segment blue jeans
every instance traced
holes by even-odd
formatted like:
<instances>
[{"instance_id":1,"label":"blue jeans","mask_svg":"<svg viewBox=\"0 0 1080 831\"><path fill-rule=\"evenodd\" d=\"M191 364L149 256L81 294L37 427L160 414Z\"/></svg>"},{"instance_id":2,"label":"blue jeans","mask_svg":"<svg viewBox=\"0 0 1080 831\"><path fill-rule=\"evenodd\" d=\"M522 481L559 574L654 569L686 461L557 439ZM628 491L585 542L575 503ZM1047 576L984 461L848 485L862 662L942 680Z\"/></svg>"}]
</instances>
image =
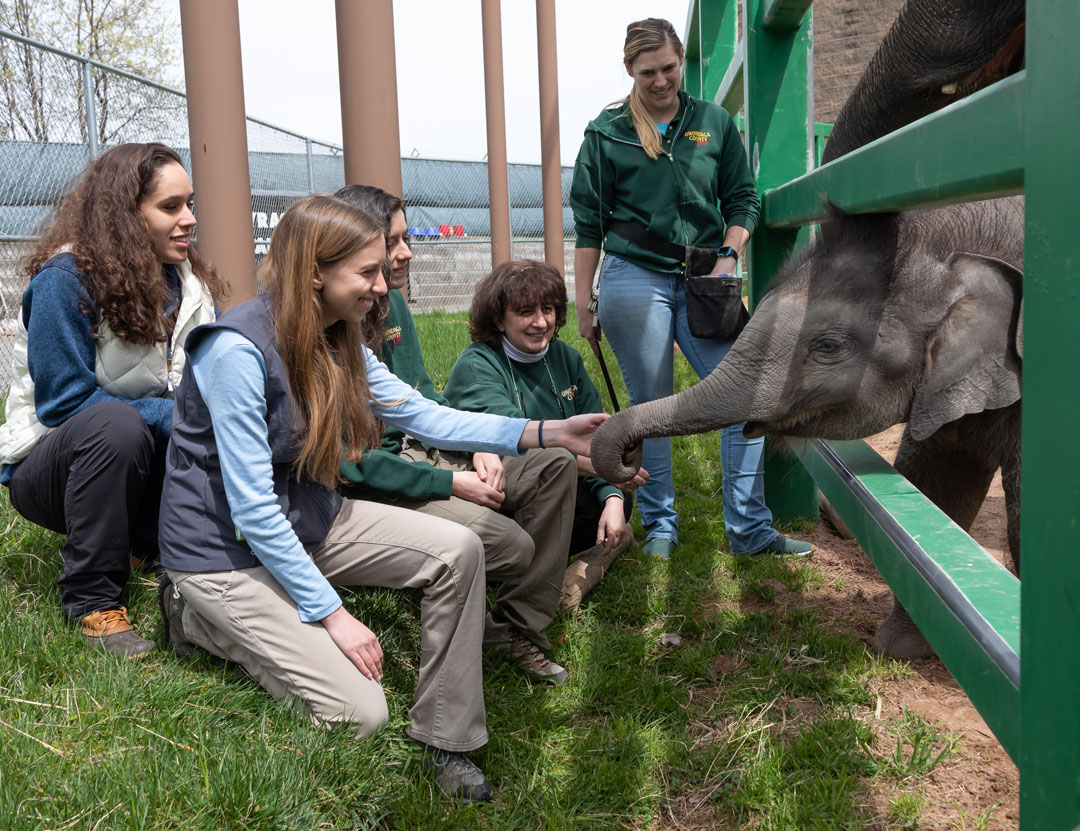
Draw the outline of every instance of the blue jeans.
<instances>
[{"instance_id":1,"label":"blue jeans","mask_svg":"<svg viewBox=\"0 0 1080 831\"><path fill-rule=\"evenodd\" d=\"M684 282L680 276L657 273L608 254L601 271L599 317L602 330L617 357L632 405L673 395L673 342L677 343L699 378L707 376L727 353L733 342L692 337L687 321ZM726 530L733 555L751 554L770 545L779 534L771 527L772 515L764 500L763 477L763 439L745 439L741 423L722 430L721 453L723 507ZM647 537L678 540L678 516L675 510L670 438L647 438L643 443L643 466L651 478L636 494Z\"/></svg>"}]
</instances>

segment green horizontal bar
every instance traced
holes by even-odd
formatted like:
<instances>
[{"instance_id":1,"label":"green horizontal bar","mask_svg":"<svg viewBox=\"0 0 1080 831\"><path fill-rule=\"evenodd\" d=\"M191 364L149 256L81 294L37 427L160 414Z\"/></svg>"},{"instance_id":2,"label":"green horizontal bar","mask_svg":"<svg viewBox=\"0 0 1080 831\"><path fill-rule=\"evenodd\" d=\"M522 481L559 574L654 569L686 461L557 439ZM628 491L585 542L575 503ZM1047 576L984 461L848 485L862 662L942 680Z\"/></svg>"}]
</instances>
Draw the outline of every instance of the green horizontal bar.
<instances>
[{"instance_id":1,"label":"green horizontal bar","mask_svg":"<svg viewBox=\"0 0 1080 831\"><path fill-rule=\"evenodd\" d=\"M1019 745L1019 660L1020 582L864 442L788 441L791 446L960 685L1008 753L1016 759Z\"/></svg>"},{"instance_id":2,"label":"green horizontal bar","mask_svg":"<svg viewBox=\"0 0 1080 831\"><path fill-rule=\"evenodd\" d=\"M790 31L798 28L801 24L803 17L812 4L812 0L766 0L763 17L764 28L774 31Z\"/></svg>"},{"instance_id":3,"label":"green horizontal bar","mask_svg":"<svg viewBox=\"0 0 1080 831\"><path fill-rule=\"evenodd\" d=\"M814 127L814 135L817 137L826 137L830 136L834 126L832 123L827 123L815 122Z\"/></svg>"},{"instance_id":4,"label":"green horizontal bar","mask_svg":"<svg viewBox=\"0 0 1080 831\"><path fill-rule=\"evenodd\" d=\"M848 213L892 211L1009 195L1022 192L1024 164L1024 85L1027 71L1023 71L768 192L763 200L765 222L768 227L798 227L826 217L826 197Z\"/></svg>"},{"instance_id":5,"label":"green horizontal bar","mask_svg":"<svg viewBox=\"0 0 1080 831\"><path fill-rule=\"evenodd\" d=\"M740 39L735 48L735 53L728 67L713 99L713 103L724 108L734 116L743 107L743 84L745 57L745 39Z\"/></svg>"}]
</instances>

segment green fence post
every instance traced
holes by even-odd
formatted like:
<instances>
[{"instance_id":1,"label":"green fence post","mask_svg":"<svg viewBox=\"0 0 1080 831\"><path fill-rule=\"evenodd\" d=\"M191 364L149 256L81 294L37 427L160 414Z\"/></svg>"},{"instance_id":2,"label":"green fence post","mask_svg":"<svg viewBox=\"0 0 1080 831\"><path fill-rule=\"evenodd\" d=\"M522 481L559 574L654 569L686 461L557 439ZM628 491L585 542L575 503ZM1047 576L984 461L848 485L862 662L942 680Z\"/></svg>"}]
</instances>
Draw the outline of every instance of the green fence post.
<instances>
[{"instance_id":1,"label":"green fence post","mask_svg":"<svg viewBox=\"0 0 1080 831\"><path fill-rule=\"evenodd\" d=\"M811 10L807 9L798 26L767 27L764 19L768 0L743 0L743 27L746 56L744 75L746 140L752 168L761 194L814 169L811 103ZM784 523L799 518L817 520L817 489L808 472L779 442L766 441L765 496L777 522ZM772 278L797 244L798 230L767 229L764 215L749 244L750 287L749 292L751 307L762 297Z\"/></svg>"},{"instance_id":2,"label":"green fence post","mask_svg":"<svg viewBox=\"0 0 1080 831\"><path fill-rule=\"evenodd\" d=\"M1080 9L1074 0L1043 0L1027 3L1027 131L1025 181L1026 205L1024 300L1024 337L1023 418L1020 751L1020 824L1023 831L1075 829L1080 823L1080 571L1077 565L1078 517L1080 510L1080 447L1076 415L1080 402L1080 390L1075 381L1080 359L1080 236L1080 138L1080 65L1075 56L1076 35L1080 33Z\"/></svg>"},{"instance_id":3,"label":"green fence post","mask_svg":"<svg viewBox=\"0 0 1080 831\"><path fill-rule=\"evenodd\" d=\"M737 36L737 3L732 0L695 0L690 5L685 36L686 66L684 76L684 88L692 96L711 101L735 53Z\"/></svg>"}]
</instances>

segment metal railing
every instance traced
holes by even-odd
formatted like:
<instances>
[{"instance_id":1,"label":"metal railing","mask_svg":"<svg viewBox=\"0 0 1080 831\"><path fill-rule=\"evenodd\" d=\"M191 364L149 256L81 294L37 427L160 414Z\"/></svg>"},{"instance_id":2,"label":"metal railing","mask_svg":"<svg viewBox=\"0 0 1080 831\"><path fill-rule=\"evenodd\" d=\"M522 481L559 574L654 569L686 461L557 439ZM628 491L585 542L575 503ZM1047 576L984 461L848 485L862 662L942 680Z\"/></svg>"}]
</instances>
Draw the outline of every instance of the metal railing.
<instances>
[{"instance_id":1,"label":"metal railing","mask_svg":"<svg viewBox=\"0 0 1080 831\"><path fill-rule=\"evenodd\" d=\"M159 141L175 148L191 169L185 92L97 61L0 29L0 394L8 387L16 315L27 280L19 265L60 196L73 184L87 163L110 146L128 141ZM409 297L417 310L468 308L474 283L490 270L486 163L474 160L402 158L404 195L412 228L418 228ZM253 254L260 259L281 213L298 197L311 192L333 192L345 184L342 147L248 116L247 127L251 189ZM544 259L540 165L510 164L512 256ZM564 227L568 283L572 285L573 224L568 205L571 170L563 169ZM27 65L34 67L33 83L18 74Z\"/></svg>"},{"instance_id":2,"label":"metal railing","mask_svg":"<svg viewBox=\"0 0 1080 831\"><path fill-rule=\"evenodd\" d=\"M1076 193L1080 184L1080 104L1071 92L1080 82L1072 44L1080 29L1080 9L1071 0L1027 0L1027 69L812 171L817 131L809 130L807 65L811 43L811 0L743 0L745 38L737 41L735 0L693 0L687 41L698 44L700 94L734 111L746 101L747 143L763 197L762 221L752 242L750 298L759 298L806 226L826 216L825 196L849 213L894 211L1025 192L1023 459L1022 581L1018 581L863 442L806 442L794 447L802 463L779 459L765 469L770 505L779 515L817 517L815 484L822 489L1020 769L1020 829L1074 829L1080 822L1080 647L1073 635L1080 623L1080 574L1074 563L1080 495L1080 444L1075 437L1076 386L1069 381L1080 359L1080 296L1070 288L1080 261Z\"/></svg>"}]
</instances>

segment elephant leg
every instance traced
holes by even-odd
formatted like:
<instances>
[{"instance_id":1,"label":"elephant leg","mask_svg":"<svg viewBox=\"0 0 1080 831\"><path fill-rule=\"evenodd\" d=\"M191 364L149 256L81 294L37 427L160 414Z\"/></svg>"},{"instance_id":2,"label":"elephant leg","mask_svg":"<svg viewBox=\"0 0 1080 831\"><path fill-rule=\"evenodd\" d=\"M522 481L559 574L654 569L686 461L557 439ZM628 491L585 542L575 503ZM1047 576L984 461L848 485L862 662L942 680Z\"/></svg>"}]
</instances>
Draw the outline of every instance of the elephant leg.
<instances>
[{"instance_id":1,"label":"elephant leg","mask_svg":"<svg viewBox=\"0 0 1080 831\"><path fill-rule=\"evenodd\" d=\"M1020 408L1018 404L1012 407L1006 419L1001 457L1002 483L1005 496L1007 535L1015 575L1020 576L1020 535L1021 513L1020 493L1021 489L1021 450L1020 446L1021 422Z\"/></svg>"},{"instance_id":2,"label":"elephant leg","mask_svg":"<svg viewBox=\"0 0 1080 831\"><path fill-rule=\"evenodd\" d=\"M1020 523L1021 519L1020 500L1020 460L1018 454L1016 458L1006 461L1002 468L1002 483L1005 494L1007 537L1013 564L1013 571L1019 578L1020 574Z\"/></svg>"},{"instance_id":3,"label":"elephant leg","mask_svg":"<svg viewBox=\"0 0 1080 831\"><path fill-rule=\"evenodd\" d=\"M872 645L874 652L899 660L908 660L935 657L935 652L902 605L894 596L894 605L891 615L878 626Z\"/></svg>"},{"instance_id":4,"label":"elephant leg","mask_svg":"<svg viewBox=\"0 0 1080 831\"><path fill-rule=\"evenodd\" d=\"M969 530L986 495L997 467L997 456L980 453L977 444L970 441L981 432L970 425L965 429L956 423L946 425L928 439L917 443L905 429L895 464L896 469L917 487L964 530ZM894 596L894 608L889 617L879 625L872 645L875 652L900 660L932 657L935 653L900 602Z\"/></svg>"},{"instance_id":5,"label":"elephant leg","mask_svg":"<svg viewBox=\"0 0 1080 831\"><path fill-rule=\"evenodd\" d=\"M971 527L982 505L999 464L998 448L985 446L980 421L975 415L945 425L924 441L916 441L911 437L909 428L905 430L894 466L902 474L958 525L966 531Z\"/></svg>"}]
</instances>

